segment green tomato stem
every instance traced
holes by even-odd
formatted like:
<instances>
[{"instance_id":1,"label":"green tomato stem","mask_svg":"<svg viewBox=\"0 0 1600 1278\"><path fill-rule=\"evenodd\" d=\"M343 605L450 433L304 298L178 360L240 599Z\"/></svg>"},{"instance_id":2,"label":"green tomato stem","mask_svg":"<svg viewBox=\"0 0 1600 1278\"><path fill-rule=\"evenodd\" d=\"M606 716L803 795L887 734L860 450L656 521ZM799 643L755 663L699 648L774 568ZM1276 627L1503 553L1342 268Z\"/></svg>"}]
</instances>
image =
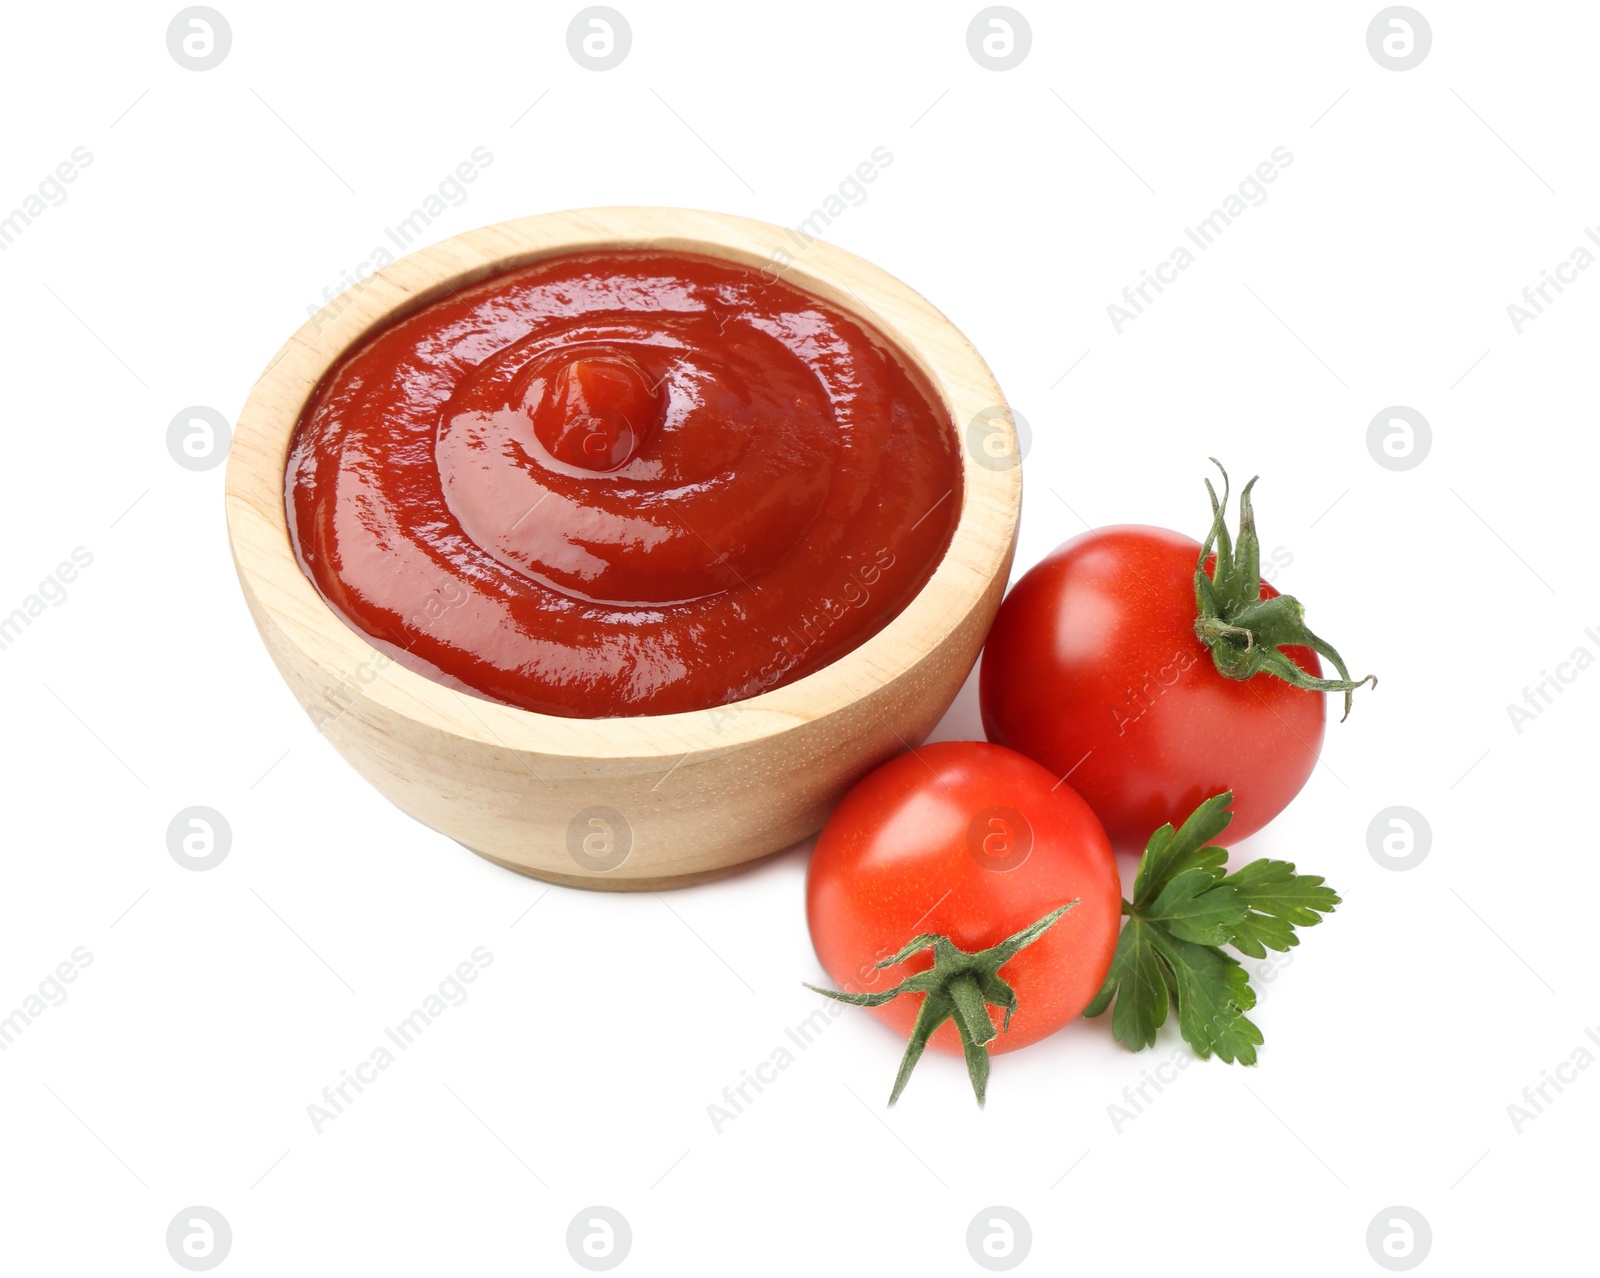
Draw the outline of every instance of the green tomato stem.
<instances>
[{"instance_id":1,"label":"green tomato stem","mask_svg":"<svg viewBox=\"0 0 1600 1278\"><path fill-rule=\"evenodd\" d=\"M1019 1003L1013 988L998 975L999 969L1022 949L1033 943L1079 902L1074 899L993 947L974 953L963 951L945 936L925 933L912 939L900 952L875 964L878 970L893 966L930 947L934 952L934 965L905 979L891 989L868 993L834 991L807 984L807 988L832 999L858 1006L877 1007L903 994L918 993L925 995L887 1103L893 1105L902 1093L932 1034L947 1020L953 1020L961 1040L970 1079L979 1107L984 1106L989 1070L989 1045L998 1035L986 1006L997 1006L1005 1012L1001 1032L1005 1032Z\"/></svg>"},{"instance_id":2,"label":"green tomato stem","mask_svg":"<svg viewBox=\"0 0 1600 1278\"><path fill-rule=\"evenodd\" d=\"M1344 660L1334 647L1304 626L1304 607L1290 595L1262 598L1260 572L1260 546L1250 494L1259 477L1252 478L1240 493L1238 542L1231 537L1225 520L1230 488L1226 470L1212 457L1223 477L1224 491L1220 502L1210 481L1205 481L1212 508L1212 523L1199 554L1194 580L1197 615L1193 631L1210 651L1217 671L1229 679L1245 680L1266 672L1304 691L1344 693L1344 718L1350 713L1353 691L1365 684L1378 685L1375 675L1353 680ZM1281 650L1293 646L1309 648L1329 660L1340 674L1337 680L1313 676ZM1215 551L1215 563L1209 576L1206 571L1206 561Z\"/></svg>"}]
</instances>

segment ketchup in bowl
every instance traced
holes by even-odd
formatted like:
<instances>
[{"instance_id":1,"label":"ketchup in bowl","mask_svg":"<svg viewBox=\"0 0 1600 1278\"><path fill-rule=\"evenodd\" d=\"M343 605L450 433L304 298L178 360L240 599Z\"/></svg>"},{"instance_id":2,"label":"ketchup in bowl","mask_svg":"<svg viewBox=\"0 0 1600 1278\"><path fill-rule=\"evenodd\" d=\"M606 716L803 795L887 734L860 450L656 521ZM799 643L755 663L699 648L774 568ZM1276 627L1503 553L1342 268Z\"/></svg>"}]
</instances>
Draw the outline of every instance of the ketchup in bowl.
<instances>
[{"instance_id":1,"label":"ketchup in bowl","mask_svg":"<svg viewBox=\"0 0 1600 1278\"><path fill-rule=\"evenodd\" d=\"M301 566L331 608L393 659L448 686L521 708L570 718L660 714L717 707L783 685L821 668L877 633L920 591L951 541L961 505L961 463L948 411L880 333L830 303L751 268L705 256L645 249L554 256L486 279L415 311L357 344L330 372L307 405L290 446L285 483L289 531Z\"/></svg>"}]
</instances>

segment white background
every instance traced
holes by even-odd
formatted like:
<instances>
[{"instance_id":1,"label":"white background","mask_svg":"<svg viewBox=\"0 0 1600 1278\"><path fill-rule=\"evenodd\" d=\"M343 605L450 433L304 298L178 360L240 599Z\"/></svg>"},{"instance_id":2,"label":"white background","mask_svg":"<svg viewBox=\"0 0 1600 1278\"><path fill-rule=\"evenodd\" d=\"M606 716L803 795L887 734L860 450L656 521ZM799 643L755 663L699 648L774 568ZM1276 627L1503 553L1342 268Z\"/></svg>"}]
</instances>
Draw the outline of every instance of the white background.
<instances>
[{"instance_id":1,"label":"white background","mask_svg":"<svg viewBox=\"0 0 1600 1278\"><path fill-rule=\"evenodd\" d=\"M12 1274L176 1274L163 1238L181 1207L210 1205L234 1230L224 1273L577 1273L564 1239L573 1214L598 1202L623 1213L635 1239L623 1273L971 1272L966 1224L992 1203L1022 1212L1034 1237L1023 1271L1380 1273L1365 1244L1373 1215L1396 1203L1423 1213L1434 1235L1424 1273L1590 1267L1600 1067L1586 1070L1519 1134L1506 1110L1600 1025L1593 938L1595 669L1517 732L1505 708L1580 646L1600 656L1593 556L1594 360L1600 269L1583 273L1519 336L1505 311L1598 222L1594 5L1426 4L1434 46L1415 70L1385 70L1365 47L1375 3L1101 6L1027 3L1033 48L1013 71L985 70L965 44L975 4L654 5L620 0L634 44L614 71L580 68L564 36L577 6L220 4L234 34L227 60L198 74L168 56L164 5L13 6L0 53L0 212L13 207L80 144L93 164L0 255L6 417L0 614L20 605L80 545L94 562L0 657L6 743L0 1015L83 945L93 962L0 1056L0 1266ZM927 295L971 337L1033 429L1018 572L1086 525L1139 520L1201 533L1207 454L1254 474L1265 545L1293 558L1277 579L1362 672L1379 673L1295 806L1236 855L1277 855L1328 876L1346 902L1262 988L1260 1067L1193 1066L1120 1132L1107 1110L1179 1041L1134 1057L1091 1022L996 1062L986 1112L975 1109L958 1060L928 1057L895 1110L882 1107L901 1047L872 1017L848 1011L719 1134L706 1110L820 1004L802 909L805 847L722 883L661 896L584 894L508 874L399 814L347 769L283 688L254 634L228 562L218 469L193 474L167 455L167 422L194 403L234 416L266 361L330 286L478 145L494 160L427 238L544 210L610 203L687 204L796 225L879 145L894 161L827 233ZM469 994L319 1135L306 1110L478 945L495 956ZM1105 310L1279 145L1293 165L1120 336ZM195 874L167 854L167 822L192 803L222 811L234 837L225 862ZM1368 455L1368 421L1394 403L1422 412L1434 436L1423 465L1395 473ZM1395 873L1368 854L1368 821L1394 803L1424 814L1434 842L1420 867ZM979 734L971 683L938 735Z\"/></svg>"}]
</instances>

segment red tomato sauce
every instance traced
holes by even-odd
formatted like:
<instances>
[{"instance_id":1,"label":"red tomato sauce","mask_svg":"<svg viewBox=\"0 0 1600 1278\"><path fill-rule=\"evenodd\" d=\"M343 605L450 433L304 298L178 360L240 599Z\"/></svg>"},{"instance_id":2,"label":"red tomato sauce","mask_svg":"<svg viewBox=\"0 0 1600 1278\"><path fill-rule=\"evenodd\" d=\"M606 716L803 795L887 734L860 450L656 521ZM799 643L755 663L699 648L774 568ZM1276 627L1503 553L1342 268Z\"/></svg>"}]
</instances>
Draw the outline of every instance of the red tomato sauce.
<instances>
[{"instance_id":1,"label":"red tomato sauce","mask_svg":"<svg viewBox=\"0 0 1600 1278\"><path fill-rule=\"evenodd\" d=\"M722 706L809 675L878 633L923 587L951 541L962 498L956 431L934 392L876 331L820 298L736 264L678 252L616 250L554 257L486 279L408 315L362 341L331 370L306 407L289 448L285 484L289 534L306 575L340 617L399 663L456 689L542 713L575 718L660 714Z\"/></svg>"}]
</instances>

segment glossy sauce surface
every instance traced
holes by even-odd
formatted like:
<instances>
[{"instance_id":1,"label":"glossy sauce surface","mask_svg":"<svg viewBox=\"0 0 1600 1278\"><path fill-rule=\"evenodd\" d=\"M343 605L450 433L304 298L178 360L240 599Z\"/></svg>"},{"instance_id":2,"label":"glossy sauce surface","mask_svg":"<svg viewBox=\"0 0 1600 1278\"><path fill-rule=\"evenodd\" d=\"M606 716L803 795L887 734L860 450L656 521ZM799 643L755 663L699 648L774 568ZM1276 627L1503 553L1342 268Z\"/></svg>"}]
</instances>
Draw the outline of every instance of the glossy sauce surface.
<instances>
[{"instance_id":1,"label":"glossy sauce surface","mask_svg":"<svg viewBox=\"0 0 1600 1278\"><path fill-rule=\"evenodd\" d=\"M333 368L307 406L290 447L285 483L289 530L302 567L326 600L348 623L401 663L450 686L523 708L567 717L607 717L707 709L752 696L816 671L876 633L918 593L950 542L961 506L961 469L954 428L931 390L874 331L832 305L751 268L689 254L620 250L552 257L459 290L367 338Z\"/></svg>"}]
</instances>

